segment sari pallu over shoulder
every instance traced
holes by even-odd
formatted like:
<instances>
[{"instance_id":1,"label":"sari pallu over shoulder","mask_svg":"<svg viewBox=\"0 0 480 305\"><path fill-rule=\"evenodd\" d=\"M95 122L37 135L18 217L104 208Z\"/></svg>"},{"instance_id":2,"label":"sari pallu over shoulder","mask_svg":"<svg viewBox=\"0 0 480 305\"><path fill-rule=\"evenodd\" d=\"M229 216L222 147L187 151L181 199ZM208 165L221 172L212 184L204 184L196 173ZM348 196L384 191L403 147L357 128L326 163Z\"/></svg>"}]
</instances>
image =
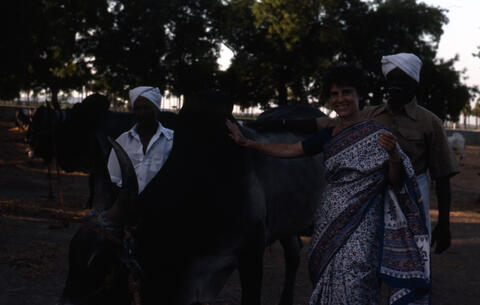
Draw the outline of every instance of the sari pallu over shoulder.
<instances>
[{"instance_id":1,"label":"sari pallu over shoulder","mask_svg":"<svg viewBox=\"0 0 480 305\"><path fill-rule=\"evenodd\" d=\"M381 280L393 288L388 302L393 305L414 304L431 304L430 244L423 205L420 201L420 193L411 164L407 158L401 157L407 176L401 189L395 189L388 185L385 190L384 198L384 215L381 230L381 237L379 251L379 276Z\"/></svg>"},{"instance_id":2,"label":"sari pallu over shoulder","mask_svg":"<svg viewBox=\"0 0 480 305\"><path fill-rule=\"evenodd\" d=\"M383 204L383 222L379 223L380 229L378 276L386 283L394 288L390 300L390 304L429 304L430 279L429 246L428 235L425 224L425 215L419 200L419 192L412 167L407 156L399 149L406 175L404 186L396 190L387 184L388 153L378 144L379 131L386 128L372 121L365 121L350 126L332 138L324 147L326 171L326 179L334 188L338 188L345 193L351 191L352 195L343 203L344 207L313 242L309 257L309 269L312 282L316 286L325 269L332 259L362 222L367 212L376 204ZM355 190L347 189L353 185Z\"/></svg>"}]
</instances>

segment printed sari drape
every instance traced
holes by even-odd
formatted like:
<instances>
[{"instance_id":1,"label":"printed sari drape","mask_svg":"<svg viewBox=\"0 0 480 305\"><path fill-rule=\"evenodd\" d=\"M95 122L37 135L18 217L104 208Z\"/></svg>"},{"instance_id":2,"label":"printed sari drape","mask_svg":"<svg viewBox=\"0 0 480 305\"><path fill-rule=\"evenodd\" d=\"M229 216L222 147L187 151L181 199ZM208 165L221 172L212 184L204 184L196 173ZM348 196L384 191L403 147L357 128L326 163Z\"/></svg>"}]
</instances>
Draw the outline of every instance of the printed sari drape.
<instances>
[{"instance_id":1,"label":"printed sari drape","mask_svg":"<svg viewBox=\"0 0 480 305\"><path fill-rule=\"evenodd\" d=\"M400 150L401 159L406 176L403 187L395 189L388 184L388 154L378 143L379 131L385 128L372 121L364 121L346 128L324 145L324 154L327 185L323 194L322 203L315 216L315 227L309 257L309 271L315 289L310 300L310 305L359 304L378 304L379 278L391 287L390 304L428 304L430 288L429 242L422 205L419 201L420 195L411 164L405 154Z\"/></svg>"}]
</instances>

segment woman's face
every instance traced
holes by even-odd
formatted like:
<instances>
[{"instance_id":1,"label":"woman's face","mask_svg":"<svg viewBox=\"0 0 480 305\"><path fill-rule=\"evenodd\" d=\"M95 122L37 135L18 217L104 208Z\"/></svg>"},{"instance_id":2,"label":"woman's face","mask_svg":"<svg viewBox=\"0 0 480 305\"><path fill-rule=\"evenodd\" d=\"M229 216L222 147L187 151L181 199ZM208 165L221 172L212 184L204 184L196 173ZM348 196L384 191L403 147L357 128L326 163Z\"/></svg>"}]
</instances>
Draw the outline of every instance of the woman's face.
<instances>
[{"instance_id":1,"label":"woman's face","mask_svg":"<svg viewBox=\"0 0 480 305\"><path fill-rule=\"evenodd\" d=\"M338 86L334 84L330 90L330 101L332 105L333 109L339 117L348 119L356 116L359 112L359 96L357 91L355 87L351 86Z\"/></svg>"}]
</instances>

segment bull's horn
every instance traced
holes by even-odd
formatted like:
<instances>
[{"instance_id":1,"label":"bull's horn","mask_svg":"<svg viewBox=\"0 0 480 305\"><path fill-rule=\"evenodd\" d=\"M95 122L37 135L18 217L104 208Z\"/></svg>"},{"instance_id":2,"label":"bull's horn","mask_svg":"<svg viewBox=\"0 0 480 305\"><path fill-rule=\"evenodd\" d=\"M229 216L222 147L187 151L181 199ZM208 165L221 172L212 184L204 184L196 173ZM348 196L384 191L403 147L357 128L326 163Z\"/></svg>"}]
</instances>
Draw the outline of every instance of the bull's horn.
<instances>
[{"instance_id":1,"label":"bull's horn","mask_svg":"<svg viewBox=\"0 0 480 305\"><path fill-rule=\"evenodd\" d=\"M112 184L108 170L105 156L108 156L109 145L105 136L101 134L97 134L95 138L92 157L92 169L90 175L92 176L94 184L94 192L93 196L92 209L88 214L94 215L107 210L112 207L114 198L113 193Z\"/></svg>"},{"instance_id":2,"label":"bull's horn","mask_svg":"<svg viewBox=\"0 0 480 305\"><path fill-rule=\"evenodd\" d=\"M135 216L135 202L138 195L138 184L136 174L134 168L128 155L116 141L108 137L109 142L111 143L112 147L116 154L120 166L122 177L122 186L115 202L111 209L108 210L106 216L112 220L117 221L123 224L128 224L133 221L132 216Z\"/></svg>"}]
</instances>

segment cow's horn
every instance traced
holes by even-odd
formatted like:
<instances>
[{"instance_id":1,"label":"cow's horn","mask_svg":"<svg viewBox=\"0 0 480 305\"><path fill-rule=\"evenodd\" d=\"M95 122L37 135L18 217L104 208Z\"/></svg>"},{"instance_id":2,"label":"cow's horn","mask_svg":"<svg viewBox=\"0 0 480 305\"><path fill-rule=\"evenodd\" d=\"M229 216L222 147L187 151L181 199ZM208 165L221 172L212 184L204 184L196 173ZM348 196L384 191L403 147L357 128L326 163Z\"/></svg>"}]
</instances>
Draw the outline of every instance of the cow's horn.
<instances>
[{"instance_id":1,"label":"cow's horn","mask_svg":"<svg viewBox=\"0 0 480 305\"><path fill-rule=\"evenodd\" d=\"M101 212L105 211L112 207L114 198L112 184L108 170L105 156L107 156L110 148L106 137L101 134L96 134L93 150L92 160L92 169L90 174L93 179L94 185L94 190L92 208L91 214L96 215Z\"/></svg>"},{"instance_id":2,"label":"cow's horn","mask_svg":"<svg viewBox=\"0 0 480 305\"><path fill-rule=\"evenodd\" d=\"M134 208L136 199L138 195L138 184L135 171L130 159L127 154L117 142L108 137L109 142L111 143L112 147L116 154L120 166L122 177L122 185L117 198L112 208L107 211L107 217L111 218L111 220L119 222L123 224L128 224L133 221L132 216L136 214Z\"/></svg>"}]
</instances>

